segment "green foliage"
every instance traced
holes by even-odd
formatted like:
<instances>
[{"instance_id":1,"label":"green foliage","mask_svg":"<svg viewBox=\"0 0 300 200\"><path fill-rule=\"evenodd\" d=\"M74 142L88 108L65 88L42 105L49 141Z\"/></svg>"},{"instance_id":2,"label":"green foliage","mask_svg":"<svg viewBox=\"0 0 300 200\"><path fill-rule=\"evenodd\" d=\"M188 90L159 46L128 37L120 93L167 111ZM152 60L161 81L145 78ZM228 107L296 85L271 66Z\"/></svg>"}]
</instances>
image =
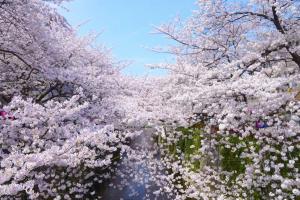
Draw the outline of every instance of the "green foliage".
<instances>
[{"instance_id":1,"label":"green foliage","mask_svg":"<svg viewBox=\"0 0 300 200\"><path fill-rule=\"evenodd\" d=\"M193 170L195 170L195 171L200 169L202 165L200 164L204 161L201 161L201 154L200 150L201 146L201 141L204 137L203 134L203 130L198 128L184 128L182 127L177 129L177 131L181 131L182 134L178 139L176 143L169 145L169 152L174 156L180 157L182 155L184 156L184 160L185 164Z\"/></svg>"},{"instance_id":2,"label":"green foliage","mask_svg":"<svg viewBox=\"0 0 300 200\"><path fill-rule=\"evenodd\" d=\"M232 174L229 178L228 185L236 184L235 183L235 181L238 175L245 173L246 165L253 163L251 159L246 157L242 157L242 153L244 153L249 152L251 147L254 147L256 152L258 151L260 147L259 146L256 139L252 136L248 136L243 138L238 136L232 135L228 136L226 136L222 137L220 142L219 149L219 153L221 156L221 168L223 171L232 172Z\"/></svg>"},{"instance_id":3,"label":"green foliage","mask_svg":"<svg viewBox=\"0 0 300 200\"><path fill-rule=\"evenodd\" d=\"M176 160L181 160L184 166L195 172L201 170L204 165L213 165L211 166L220 169L220 178L226 183L226 187L229 188L238 184L238 180L242 179L247 166L254 164L250 154L259 154L259 153L265 145L269 145L277 150L276 152L269 151L263 155L264 159L258 164L261 172L270 175L274 175L274 169L271 168L267 173L264 169L264 160L272 160L271 157L277 157L274 161L275 164L285 164L280 170L281 176L285 178L292 178L296 174L292 174L290 169L288 166L288 161L293 159L296 161L294 165L300 172L300 151L296 144L294 150L288 152L288 160L283 160L280 153L283 151L283 145L278 143L275 144L271 142L263 141L257 139L252 135L242 137L237 133L233 133L229 135L214 135L214 139L217 140L217 145L214 147L216 151L216 156L218 156L219 162L215 163L208 163L207 155L205 155L200 151L201 147L201 141L204 139L212 139L205 134L203 129L204 125L189 127L188 128L182 127L177 128L176 131L180 133L174 139L158 137L157 142L167 150L167 154ZM262 187L248 189L240 187L247 196L247 198L258 200L268 197L269 192L273 191L270 183L261 188ZM182 182L182 185L191 184Z\"/></svg>"},{"instance_id":4,"label":"green foliage","mask_svg":"<svg viewBox=\"0 0 300 200\"><path fill-rule=\"evenodd\" d=\"M195 157L200 157L201 153L200 151L201 145L201 140L204 138L203 133L203 129L198 128L194 127L195 128L188 128L180 127L176 129L176 131L181 133L180 136L173 141L168 141L168 138L162 138L160 135L156 138L155 139L157 143L161 145L166 149L168 154L176 160L180 159L180 160L184 161L185 164L193 170L199 170L203 164L203 160L199 159L195 159Z\"/></svg>"}]
</instances>

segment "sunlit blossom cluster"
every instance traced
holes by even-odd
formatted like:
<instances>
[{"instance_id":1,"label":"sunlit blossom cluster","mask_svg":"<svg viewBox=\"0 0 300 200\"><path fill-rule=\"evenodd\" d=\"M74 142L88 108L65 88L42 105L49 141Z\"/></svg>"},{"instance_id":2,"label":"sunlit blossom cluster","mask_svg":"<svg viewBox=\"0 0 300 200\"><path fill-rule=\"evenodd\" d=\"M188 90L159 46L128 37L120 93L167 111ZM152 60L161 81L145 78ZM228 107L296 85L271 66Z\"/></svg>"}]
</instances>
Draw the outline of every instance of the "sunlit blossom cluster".
<instances>
[{"instance_id":1,"label":"sunlit blossom cluster","mask_svg":"<svg viewBox=\"0 0 300 200\"><path fill-rule=\"evenodd\" d=\"M0 199L78 199L87 198L94 199L96 194L94 186L102 182L110 176L110 168L114 162L119 151L131 136L129 132L121 126L123 119L123 112L121 106L118 106L115 97L122 94L121 89L123 79L120 75L118 67L111 58L109 51L103 47L95 47L91 45L95 38L93 35L83 38L78 37L73 29L62 16L57 13L56 9L62 1L10 0L5 0L0 2L0 98L0 195Z\"/></svg>"},{"instance_id":2,"label":"sunlit blossom cluster","mask_svg":"<svg viewBox=\"0 0 300 200\"><path fill-rule=\"evenodd\" d=\"M186 22L179 19L155 28L158 32L176 42L176 45L155 50L175 54L175 62L159 64L151 66L169 70L169 75L162 77L133 78L120 74L121 63L114 62L107 48L93 46L94 34L83 38L76 36L76 32L56 10L64 0L5 0L0 3L0 199L98 199L98 190L107 178L123 177L119 184L108 184L118 189L129 187L135 195L134 182L140 182L152 195L146 195L146 199L153 196L180 200L189 199L209 200L236 199L296 199L300 197L300 47L300 2L288 0L253 0L245 1L197 0L198 7ZM151 147L128 145L135 136L143 137L152 141Z\"/></svg>"},{"instance_id":3,"label":"sunlit blossom cluster","mask_svg":"<svg viewBox=\"0 0 300 200\"><path fill-rule=\"evenodd\" d=\"M151 65L155 67L167 69L171 72L168 77L148 82L153 89L146 93L154 98L141 99L140 105L152 105L150 112L153 118L147 122L156 125L162 146L167 151L166 155L173 178L165 176L172 181L175 175L182 181L178 190L178 198L215 199L293 199L299 198L300 163L299 158L300 122L299 117L300 83L299 70L300 66L299 33L300 4L296 1L220 1L208 1L200 0L196 2L199 7L188 21L177 19L173 22L157 27L158 32L174 41L178 44L165 49L155 49L159 51L168 52L176 55L176 64Z\"/></svg>"}]
</instances>

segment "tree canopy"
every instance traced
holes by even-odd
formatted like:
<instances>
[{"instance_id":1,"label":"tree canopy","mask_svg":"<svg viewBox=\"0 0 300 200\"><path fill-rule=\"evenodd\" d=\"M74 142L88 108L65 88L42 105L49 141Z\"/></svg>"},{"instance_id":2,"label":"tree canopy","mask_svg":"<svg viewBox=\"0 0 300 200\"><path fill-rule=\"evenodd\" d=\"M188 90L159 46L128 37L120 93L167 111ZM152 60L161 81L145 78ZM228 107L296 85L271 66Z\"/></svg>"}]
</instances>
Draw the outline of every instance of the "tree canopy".
<instances>
[{"instance_id":1,"label":"tree canopy","mask_svg":"<svg viewBox=\"0 0 300 200\"><path fill-rule=\"evenodd\" d=\"M174 41L175 45L155 50L173 54L176 59L176 63L153 64L152 67L169 69L168 75L161 77L132 77L123 75L121 71L122 64L113 58L106 47L92 45L96 36L79 37L63 16L55 10L64 0L0 0L0 165L0 199L96 199L95 183L105 181L114 170L114 165L125 151L131 157L136 156L151 166L153 179L162 188L158 191L174 199L296 199L300 197L300 73L300 1L296 0L197 0L197 8L187 21L177 20L156 27L157 32ZM146 157L148 153L132 149L129 141L150 127L162 155L160 160ZM167 173L159 173L161 168L167 169Z\"/></svg>"}]
</instances>

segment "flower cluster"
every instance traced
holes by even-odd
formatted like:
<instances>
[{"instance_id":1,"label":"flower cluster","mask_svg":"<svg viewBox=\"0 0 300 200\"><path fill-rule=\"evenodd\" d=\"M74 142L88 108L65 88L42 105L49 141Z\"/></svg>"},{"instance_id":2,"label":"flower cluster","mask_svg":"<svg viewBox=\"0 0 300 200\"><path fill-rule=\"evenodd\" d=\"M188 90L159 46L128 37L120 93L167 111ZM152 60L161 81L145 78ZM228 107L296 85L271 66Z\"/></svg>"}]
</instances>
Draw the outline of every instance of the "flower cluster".
<instances>
[{"instance_id":1,"label":"flower cluster","mask_svg":"<svg viewBox=\"0 0 300 200\"><path fill-rule=\"evenodd\" d=\"M300 83L300 50L299 25L300 6L298 1L228 1L218 0L214 1L198 0L198 9L188 21L182 22L178 19L173 22L157 28L158 32L178 43L165 50L176 55L176 64L160 64L155 67L167 69L171 72L168 77L160 79L155 83L149 83L152 89L148 93L152 98L140 99L141 109L148 105L150 109L144 110L158 129L162 145L167 151L168 160L173 175L179 173L184 183L178 189L180 194L177 198L212 199L292 199L299 198L300 163L299 158L300 109L299 105Z\"/></svg>"},{"instance_id":2,"label":"flower cluster","mask_svg":"<svg viewBox=\"0 0 300 200\"><path fill-rule=\"evenodd\" d=\"M92 47L93 35L83 38L77 37L75 32L65 19L57 13L56 8L62 1L24 0L5 0L0 2L0 74L0 104L1 108L0 117L0 199L73 199L77 198L94 199L96 194L94 186L110 176L111 166L130 136L129 132L122 125L124 114L123 108L116 99L125 93L120 88L127 88L126 79L120 75L118 67L113 61L108 50L103 47Z\"/></svg>"}]
</instances>

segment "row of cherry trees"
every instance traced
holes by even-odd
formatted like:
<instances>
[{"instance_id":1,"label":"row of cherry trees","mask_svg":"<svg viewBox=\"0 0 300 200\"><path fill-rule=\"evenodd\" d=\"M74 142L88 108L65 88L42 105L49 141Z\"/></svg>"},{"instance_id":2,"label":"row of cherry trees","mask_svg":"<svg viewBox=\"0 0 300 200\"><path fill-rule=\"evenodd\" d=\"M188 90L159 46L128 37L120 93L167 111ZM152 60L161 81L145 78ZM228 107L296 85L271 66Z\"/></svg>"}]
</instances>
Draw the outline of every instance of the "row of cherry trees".
<instances>
[{"instance_id":1,"label":"row of cherry trees","mask_svg":"<svg viewBox=\"0 0 300 200\"><path fill-rule=\"evenodd\" d=\"M166 179L174 182L173 186L165 187L163 191L178 191L177 195L179 199L193 198L202 199L299 199L300 171L300 101L300 2L295 0L253 0L249 1L197 0L198 8L190 19L183 22L179 19L167 24L157 27L157 32L178 43L166 49L157 49L157 51L174 54L176 58L176 62L172 64L163 64L155 66L170 70L170 75L161 79L151 80L145 84L145 89L143 93L139 93L139 101L136 106L148 114L144 120L151 118L150 122L156 125L164 141L169 147L179 142L183 137L179 127L190 127L188 139L194 134L191 127L196 127L201 143L192 160L200 162L200 167L193 169L187 164L185 153L178 146L174 150L175 158L171 156L166 158L167 167L171 168L173 172ZM178 184L178 173L185 184ZM195 148L194 144L189 148Z\"/></svg>"},{"instance_id":2,"label":"row of cherry trees","mask_svg":"<svg viewBox=\"0 0 300 200\"><path fill-rule=\"evenodd\" d=\"M89 198L94 199L95 191L92 186L108 177L107 170L111 165L117 152L126 141L130 133L121 126L124 120L124 112L121 105L118 105L118 96L124 95L127 80L121 76L119 71L120 63L115 62L110 55L109 49L91 44L96 37L92 35L84 38L80 38L62 16L55 11L62 1L22 0L0 0L0 104L2 108L0 119L0 199L7 199L76 199Z\"/></svg>"},{"instance_id":3,"label":"row of cherry trees","mask_svg":"<svg viewBox=\"0 0 300 200\"><path fill-rule=\"evenodd\" d=\"M126 77L121 75L118 68L120 64L113 61L107 48L91 46L94 36L80 38L56 9L63 1L23 0L0 0L0 99L2 110L0 114L0 199L53 199L96 198L95 183L109 177L108 171L119 149L125 148L126 139L143 127L155 127L162 142L174 147L172 156L166 156L156 164L171 169L169 174L157 176L157 184L163 183L162 191L177 199L296 199L300 194L298 187L300 183L299 171L300 109L299 98L300 38L300 2L296 0L251 0L247 1L205 0L197 1L198 8L189 20L183 22L178 19L171 23L156 28L158 32L178 43L173 47L157 50L176 55L176 63L156 66L170 70L169 76L144 79ZM192 160L200 163L200 167L191 168L183 151L175 145L185 136L187 140L196 137L199 144L190 146L193 151Z\"/></svg>"}]
</instances>

